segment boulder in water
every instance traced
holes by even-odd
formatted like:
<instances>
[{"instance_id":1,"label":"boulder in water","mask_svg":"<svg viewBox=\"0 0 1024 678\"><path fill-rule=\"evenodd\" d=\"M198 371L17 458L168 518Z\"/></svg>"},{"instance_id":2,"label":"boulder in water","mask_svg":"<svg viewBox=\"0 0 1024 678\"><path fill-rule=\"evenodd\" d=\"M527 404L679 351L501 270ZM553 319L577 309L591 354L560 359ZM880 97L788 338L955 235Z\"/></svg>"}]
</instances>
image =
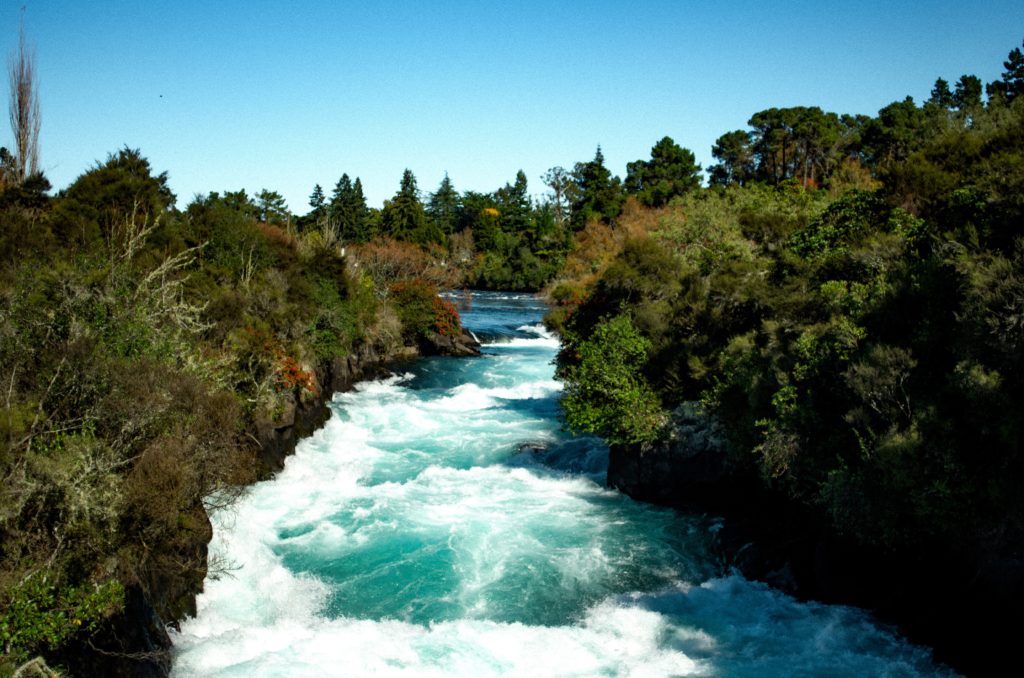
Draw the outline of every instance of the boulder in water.
<instances>
[{"instance_id":1,"label":"boulder in water","mask_svg":"<svg viewBox=\"0 0 1024 678\"><path fill-rule=\"evenodd\" d=\"M480 344L470 333L463 330L459 335L450 336L431 331L425 335L422 348L425 354L448 356L477 356L481 355Z\"/></svg>"}]
</instances>

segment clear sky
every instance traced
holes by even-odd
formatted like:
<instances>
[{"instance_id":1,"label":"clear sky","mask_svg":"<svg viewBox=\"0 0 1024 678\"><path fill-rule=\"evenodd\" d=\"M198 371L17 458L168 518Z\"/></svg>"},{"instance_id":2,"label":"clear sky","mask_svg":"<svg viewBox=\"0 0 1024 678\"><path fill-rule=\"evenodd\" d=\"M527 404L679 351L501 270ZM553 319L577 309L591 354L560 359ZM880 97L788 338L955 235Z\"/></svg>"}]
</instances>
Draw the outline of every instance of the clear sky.
<instances>
[{"instance_id":1,"label":"clear sky","mask_svg":"<svg viewBox=\"0 0 1024 678\"><path fill-rule=\"evenodd\" d=\"M295 213L306 213L313 186L319 182L328 194L342 173L361 177L371 207L395 194L404 168L412 168L423 192L434 191L447 170L457 190L493 191L524 169L534 196L545 192L540 177L549 167L590 160L600 143L610 170L622 176L627 162L648 156L655 141L666 135L694 151L703 167L713 163L709 148L721 133L744 127L752 113L773 106L814 105L841 113L875 114L882 106L908 95L923 101L938 76L951 81L968 72L987 82L999 78L1006 54L1024 40L1024 3L1020 0L786 2L669 1L649 2L527 2L476 0L462 2L102 0L0 0L0 48L14 50L20 17L37 52L42 108L41 163L58 190L119 147L139 148L157 171L167 171L182 208L199 192L279 190ZM4 129L0 144L11 145L10 131Z\"/></svg>"}]
</instances>

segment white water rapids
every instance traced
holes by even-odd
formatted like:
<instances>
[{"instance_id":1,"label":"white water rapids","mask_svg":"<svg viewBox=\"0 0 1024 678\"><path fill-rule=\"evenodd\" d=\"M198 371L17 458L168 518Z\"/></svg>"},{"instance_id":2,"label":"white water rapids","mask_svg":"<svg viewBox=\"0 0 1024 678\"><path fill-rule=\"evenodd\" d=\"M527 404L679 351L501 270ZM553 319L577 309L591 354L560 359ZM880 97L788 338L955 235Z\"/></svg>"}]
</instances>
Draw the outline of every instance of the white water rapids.
<instances>
[{"instance_id":1,"label":"white water rapids","mask_svg":"<svg viewBox=\"0 0 1024 678\"><path fill-rule=\"evenodd\" d=\"M716 522L642 504L603 487L607 453L600 441L563 432L552 363L558 342L537 325L543 307L530 296L477 294L464 322L487 342L483 359L426 359L401 368L401 374L335 396L328 425L301 444L276 479L255 485L232 510L216 514L211 556L229 569L206 582L197 616L175 633L175 676L636 676L916 676L952 674L932 662L928 650L910 645L857 609L802 602L722 570L709 547Z\"/></svg>"}]
</instances>

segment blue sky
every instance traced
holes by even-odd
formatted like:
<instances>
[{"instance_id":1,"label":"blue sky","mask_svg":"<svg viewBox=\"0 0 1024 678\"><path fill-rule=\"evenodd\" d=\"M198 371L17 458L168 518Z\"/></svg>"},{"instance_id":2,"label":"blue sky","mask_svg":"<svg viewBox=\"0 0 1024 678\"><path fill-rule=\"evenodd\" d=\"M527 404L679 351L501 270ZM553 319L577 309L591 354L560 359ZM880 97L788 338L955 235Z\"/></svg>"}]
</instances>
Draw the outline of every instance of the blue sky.
<instances>
[{"instance_id":1,"label":"blue sky","mask_svg":"<svg viewBox=\"0 0 1024 678\"><path fill-rule=\"evenodd\" d=\"M713 162L709 148L721 133L744 127L752 113L772 106L815 105L838 112L870 114L907 94L921 102L938 76L951 81L968 72L987 82L999 77L1006 54L1024 40L1024 2L906 2L588 2L302 2L154 0L0 1L0 47L13 51L22 13L28 38L36 45L42 104L41 162L50 180L59 189L121 146L139 147L157 171L167 171L181 208L198 192L266 188L282 192L294 213L305 213L313 186L319 182L328 193L342 173L361 177L372 207L395 193L404 168L412 168L424 193L435 189L447 170L457 190L494 191L524 169L534 196L545 192L540 177L549 167L591 159L600 143L610 170L624 176L626 162L646 157L656 141L666 135L694 151L702 166ZM0 144L10 145L10 131L3 129Z\"/></svg>"}]
</instances>

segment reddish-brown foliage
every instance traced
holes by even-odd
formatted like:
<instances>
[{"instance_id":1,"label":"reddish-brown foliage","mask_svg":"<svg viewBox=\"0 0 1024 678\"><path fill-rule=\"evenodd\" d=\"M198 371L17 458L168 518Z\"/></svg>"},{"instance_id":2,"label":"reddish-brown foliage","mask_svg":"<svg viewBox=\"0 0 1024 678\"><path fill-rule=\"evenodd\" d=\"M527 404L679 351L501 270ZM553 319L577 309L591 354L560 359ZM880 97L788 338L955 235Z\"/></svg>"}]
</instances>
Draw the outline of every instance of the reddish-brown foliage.
<instances>
[{"instance_id":1,"label":"reddish-brown foliage","mask_svg":"<svg viewBox=\"0 0 1024 678\"><path fill-rule=\"evenodd\" d=\"M436 331L440 334L447 336L458 336L461 331L461 323L459 313L456 307L452 302L435 295L433 302L434 319Z\"/></svg>"},{"instance_id":2,"label":"reddish-brown foliage","mask_svg":"<svg viewBox=\"0 0 1024 678\"><path fill-rule=\"evenodd\" d=\"M298 243L295 237L279 227L268 223L258 222L257 227L266 238L273 243L292 250L297 250Z\"/></svg>"},{"instance_id":3,"label":"reddish-brown foliage","mask_svg":"<svg viewBox=\"0 0 1024 678\"><path fill-rule=\"evenodd\" d=\"M443 251L435 251L429 252L414 244L399 242L389 237L364 244L352 246L349 251L349 259L356 270L362 270L370 275L378 289L386 290L396 283L419 279L430 283L439 288L451 287L458 283L459 273L453 268L448 266L443 257Z\"/></svg>"}]
</instances>

